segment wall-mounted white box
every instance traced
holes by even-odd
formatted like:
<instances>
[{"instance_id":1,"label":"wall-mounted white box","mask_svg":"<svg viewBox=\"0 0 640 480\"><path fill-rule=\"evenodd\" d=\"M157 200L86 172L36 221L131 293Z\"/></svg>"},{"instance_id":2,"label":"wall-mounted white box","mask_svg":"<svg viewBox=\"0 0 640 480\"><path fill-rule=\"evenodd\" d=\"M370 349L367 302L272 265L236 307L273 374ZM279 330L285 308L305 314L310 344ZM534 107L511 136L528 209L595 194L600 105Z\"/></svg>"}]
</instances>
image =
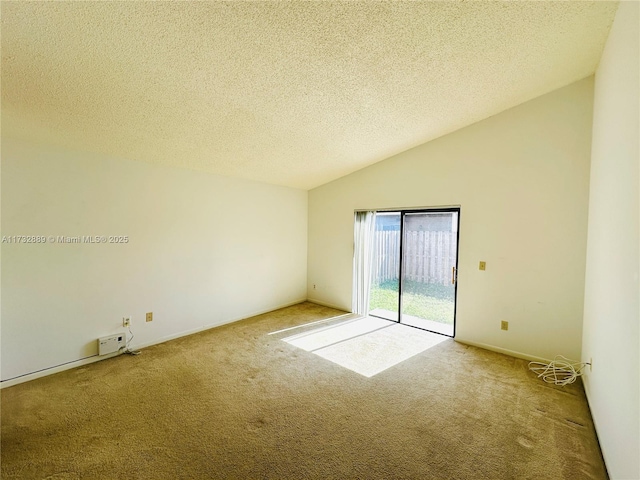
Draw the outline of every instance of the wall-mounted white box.
<instances>
[{"instance_id":1,"label":"wall-mounted white box","mask_svg":"<svg viewBox=\"0 0 640 480\"><path fill-rule=\"evenodd\" d=\"M105 355L111 353L117 352L120 348L124 348L126 345L126 333L121 333L119 334L112 335L105 337L99 338L98 343L99 355Z\"/></svg>"}]
</instances>

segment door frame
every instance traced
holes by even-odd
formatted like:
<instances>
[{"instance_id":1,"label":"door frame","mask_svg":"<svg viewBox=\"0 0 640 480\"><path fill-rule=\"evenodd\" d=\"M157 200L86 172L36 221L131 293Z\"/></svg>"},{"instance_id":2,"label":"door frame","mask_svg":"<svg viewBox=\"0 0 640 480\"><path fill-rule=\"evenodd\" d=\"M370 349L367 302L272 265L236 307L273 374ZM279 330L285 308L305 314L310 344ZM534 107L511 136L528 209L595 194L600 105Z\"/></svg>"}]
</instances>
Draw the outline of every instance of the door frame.
<instances>
[{"instance_id":1,"label":"door frame","mask_svg":"<svg viewBox=\"0 0 640 480\"><path fill-rule=\"evenodd\" d=\"M385 209L375 210L376 212L395 213L400 213L400 238L398 284L398 316L397 320L391 320L397 323L452 338L455 338L456 332L457 301L458 279L459 244L460 236L460 224L461 208L459 207L443 207L403 209ZM410 213L448 213L446 212L457 213L456 249L455 256L455 270L454 297L453 328L453 335L450 336L440 332L435 332L424 328L402 323L401 321L402 315L402 290L403 270L404 262L403 258L404 238L404 222L405 214Z\"/></svg>"}]
</instances>

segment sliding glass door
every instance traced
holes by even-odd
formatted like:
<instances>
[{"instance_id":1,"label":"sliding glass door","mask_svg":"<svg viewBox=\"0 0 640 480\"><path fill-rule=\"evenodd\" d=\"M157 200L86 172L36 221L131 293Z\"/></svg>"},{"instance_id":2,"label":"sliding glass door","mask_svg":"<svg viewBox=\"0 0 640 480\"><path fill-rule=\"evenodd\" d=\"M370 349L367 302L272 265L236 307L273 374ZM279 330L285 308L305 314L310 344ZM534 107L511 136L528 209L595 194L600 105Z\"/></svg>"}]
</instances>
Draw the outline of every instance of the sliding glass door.
<instances>
[{"instance_id":1,"label":"sliding glass door","mask_svg":"<svg viewBox=\"0 0 640 480\"><path fill-rule=\"evenodd\" d=\"M373 264L369 311L371 316L381 317L415 327L450 336L455 335L455 318L459 209L442 209L438 210L383 212L376 213L376 226L374 235Z\"/></svg>"},{"instance_id":2,"label":"sliding glass door","mask_svg":"<svg viewBox=\"0 0 640 480\"><path fill-rule=\"evenodd\" d=\"M401 284L401 311L400 322L453 337L454 331L457 255L458 212L408 212L403 214Z\"/></svg>"},{"instance_id":3,"label":"sliding glass door","mask_svg":"<svg viewBox=\"0 0 640 480\"><path fill-rule=\"evenodd\" d=\"M395 321L399 319L400 279L401 212L376 212L373 255L372 277L369 309L370 315Z\"/></svg>"}]
</instances>

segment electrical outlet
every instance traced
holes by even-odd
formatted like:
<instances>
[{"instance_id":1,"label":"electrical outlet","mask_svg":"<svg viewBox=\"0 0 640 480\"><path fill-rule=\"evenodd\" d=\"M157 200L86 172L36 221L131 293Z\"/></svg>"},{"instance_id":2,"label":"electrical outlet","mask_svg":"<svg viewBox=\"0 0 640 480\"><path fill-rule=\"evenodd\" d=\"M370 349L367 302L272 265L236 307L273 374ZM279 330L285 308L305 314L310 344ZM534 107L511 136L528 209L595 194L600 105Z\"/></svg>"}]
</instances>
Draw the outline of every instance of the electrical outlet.
<instances>
[{"instance_id":1,"label":"electrical outlet","mask_svg":"<svg viewBox=\"0 0 640 480\"><path fill-rule=\"evenodd\" d=\"M501 330L508 330L509 324L509 322L507 321L501 321Z\"/></svg>"},{"instance_id":2,"label":"electrical outlet","mask_svg":"<svg viewBox=\"0 0 640 480\"><path fill-rule=\"evenodd\" d=\"M486 262L484 261L480 261L479 264L479 270L484 271L486 270Z\"/></svg>"},{"instance_id":3,"label":"electrical outlet","mask_svg":"<svg viewBox=\"0 0 640 480\"><path fill-rule=\"evenodd\" d=\"M153 314L152 312L148 312L147 314L146 312L146 322L150 322L153 321Z\"/></svg>"},{"instance_id":4,"label":"electrical outlet","mask_svg":"<svg viewBox=\"0 0 640 480\"><path fill-rule=\"evenodd\" d=\"M131 317L123 317L123 327L129 327L131 323Z\"/></svg>"},{"instance_id":5,"label":"electrical outlet","mask_svg":"<svg viewBox=\"0 0 640 480\"><path fill-rule=\"evenodd\" d=\"M316 284L314 284L313 287L314 291L316 288Z\"/></svg>"}]
</instances>

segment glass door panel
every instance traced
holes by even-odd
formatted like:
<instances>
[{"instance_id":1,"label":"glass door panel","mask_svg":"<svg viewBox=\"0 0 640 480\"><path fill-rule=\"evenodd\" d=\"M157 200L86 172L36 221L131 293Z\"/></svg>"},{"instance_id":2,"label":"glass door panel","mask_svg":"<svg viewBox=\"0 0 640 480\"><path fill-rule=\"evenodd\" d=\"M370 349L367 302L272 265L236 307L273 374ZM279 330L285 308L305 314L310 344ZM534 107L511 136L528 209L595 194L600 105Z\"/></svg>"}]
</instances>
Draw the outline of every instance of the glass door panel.
<instances>
[{"instance_id":1,"label":"glass door panel","mask_svg":"<svg viewBox=\"0 0 640 480\"><path fill-rule=\"evenodd\" d=\"M450 336L454 336L454 330L458 224L458 211L435 211L433 212L408 212L403 214L401 293L401 309L400 322L405 324Z\"/></svg>"},{"instance_id":2,"label":"glass door panel","mask_svg":"<svg viewBox=\"0 0 640 480\"><path fill-rule=\"evenodd\" d=\"M370 315L395 321L399 321L399 300L400 242L401 212L377 212L374 239L374 262L372 273L369 308Z\"/></svg>"}]
</instances>

